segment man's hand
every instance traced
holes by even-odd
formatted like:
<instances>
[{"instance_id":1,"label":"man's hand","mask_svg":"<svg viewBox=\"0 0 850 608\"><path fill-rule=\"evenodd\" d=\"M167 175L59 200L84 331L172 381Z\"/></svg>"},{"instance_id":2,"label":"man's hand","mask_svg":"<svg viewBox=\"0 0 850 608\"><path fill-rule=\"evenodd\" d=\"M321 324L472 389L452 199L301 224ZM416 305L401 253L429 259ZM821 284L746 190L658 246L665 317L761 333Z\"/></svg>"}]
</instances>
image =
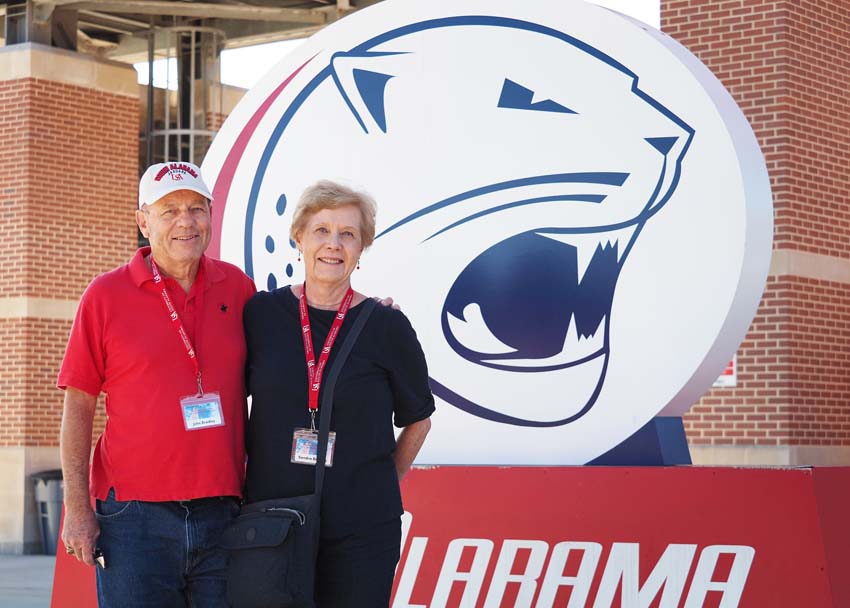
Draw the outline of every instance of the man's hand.
<instances>
[{"instance_id":1,"label":"man's hand","mask_svg":"<svg viewBox=\"0 0 850 608\"><path fill-rule=\"evenodd\" d=\"M61 539L66 551L70 554L72 549L75 557L89 566L94 566L93 555L96 544L96 540L100 533L100 528L95 516L94 512L90 506L66 509Z\"/></svg>"},{"instance_id":2,"label":"man's hand","mask_svg":"<svg viewBox=\"0 0 850 608\"><path fill-rule=\"evenodd\" d=\"M393 298L391 297L380 298L376 296L374 298L380 305L385 306L389 306L396 310L400 310L400 306L394 303Z\"/></svg>"}]
</instances>

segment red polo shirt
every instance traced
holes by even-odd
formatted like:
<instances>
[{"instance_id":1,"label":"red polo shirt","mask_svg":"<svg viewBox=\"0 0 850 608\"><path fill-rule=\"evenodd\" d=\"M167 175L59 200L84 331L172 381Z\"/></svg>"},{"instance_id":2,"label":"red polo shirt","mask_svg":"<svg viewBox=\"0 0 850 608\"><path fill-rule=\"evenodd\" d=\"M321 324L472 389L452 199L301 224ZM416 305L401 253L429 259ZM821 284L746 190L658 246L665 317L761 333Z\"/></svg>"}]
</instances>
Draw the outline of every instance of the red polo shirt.
<instances>
[{"instance_id":1,"label":"red polo shirt","mask_svg":"<svg viewBox=\"0 0 850 608\"><path fill-rule=\"evenodd\" d=\"M169 294L194 346L202 374L204 391L220 393L224 425L186 431L179 399L197 393L197 383L193 365L170 317L144 258L151 250L143 247L128 264L95 278L82 296L57 382L60 389L70 386L93 395L105 392L107 424L96 445L91 470L90 494L102 500L113 486L118 500L170 501L215 496L241 496L244 474L244 427L247 416L244 374L246 351L242 321L243 306L256 290L252 281L236 266L203 256L198 273L188 296L174 279L165 279Z\"/></svg>"}]
</instances>

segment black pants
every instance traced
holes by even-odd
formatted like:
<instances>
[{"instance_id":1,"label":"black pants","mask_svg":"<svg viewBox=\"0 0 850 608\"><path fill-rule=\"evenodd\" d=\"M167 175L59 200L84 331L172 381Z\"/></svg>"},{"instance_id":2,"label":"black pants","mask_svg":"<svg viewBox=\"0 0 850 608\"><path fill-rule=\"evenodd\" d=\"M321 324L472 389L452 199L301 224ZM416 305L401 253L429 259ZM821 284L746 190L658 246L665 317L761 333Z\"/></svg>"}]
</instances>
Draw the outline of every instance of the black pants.
<instances>
[{"instance_id":1,"label":"black pants","mask_svg":"<svg viewBox=\"0 0 850 608\"><path fill-rule=\"evenodd\" d=\"M317 604L319 608L383 608L389 605L395 569L399 559L401 534L400 518L395 518L358 533L339 538L322 538L317 563L316 586Z\"/></svg>"}]
</instances>

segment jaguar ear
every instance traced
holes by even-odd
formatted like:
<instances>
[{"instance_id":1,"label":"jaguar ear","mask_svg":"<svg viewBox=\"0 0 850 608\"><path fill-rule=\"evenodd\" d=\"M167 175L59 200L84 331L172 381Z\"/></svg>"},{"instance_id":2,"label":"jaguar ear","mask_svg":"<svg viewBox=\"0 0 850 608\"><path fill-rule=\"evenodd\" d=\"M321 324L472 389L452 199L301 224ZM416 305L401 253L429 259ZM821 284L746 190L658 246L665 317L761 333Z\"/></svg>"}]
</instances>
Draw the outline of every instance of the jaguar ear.
<instances>
[{"instance_id":1,"label":"jaguar ear","mask_svg":"<svg viewBox=\"0 0 850 608\"><path fill-rule=\"evenodd\" d=\"M389 127L386 114L385 97L388 84L400 71L407 53L336 53L331 60L332 77L343 99L364 132L373 133L379 130L386 134Z\"/></svg>"}]
</instances>

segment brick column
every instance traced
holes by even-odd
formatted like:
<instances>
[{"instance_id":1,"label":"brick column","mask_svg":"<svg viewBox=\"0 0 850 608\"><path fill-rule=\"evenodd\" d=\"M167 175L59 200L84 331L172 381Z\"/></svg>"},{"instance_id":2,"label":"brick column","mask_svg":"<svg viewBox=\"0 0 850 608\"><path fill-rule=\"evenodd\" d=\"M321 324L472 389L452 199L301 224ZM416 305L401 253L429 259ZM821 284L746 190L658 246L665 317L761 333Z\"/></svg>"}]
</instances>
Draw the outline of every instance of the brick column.
<instances>
[{"instance_id":1,"label":"brick column","mask_svg":"<svg viewBox=\"0 0 850 608\"><path fill-rule=\"evenodd\" d=\"M757 316L738 354L738 388L713 390L700 400L685 419L695 463L850 464L850 176L848 156L850 135L850 0L662 0L662 29L697 55L724 83L750 120L765 155L773 189L776 219L774 253L767 289Z\"/></svg>"},{"instance_id":2,"label":"brick column","mask_svg":"<svg viewBox=\"0 0 850 608\"><path fill-rule=\"evenodd\" d=\"M63 396L55 387L56 376L79 297L89 281L98 274L128 260L136 246L136 231L132 215L135 208L138 170L138 97L135 71L129 66L35 44L21 44L0 49L0 270L0 421L0 553L23 553L41 548L29 474L59 466L58 438Z\"/></svg>"}]
</instances>

